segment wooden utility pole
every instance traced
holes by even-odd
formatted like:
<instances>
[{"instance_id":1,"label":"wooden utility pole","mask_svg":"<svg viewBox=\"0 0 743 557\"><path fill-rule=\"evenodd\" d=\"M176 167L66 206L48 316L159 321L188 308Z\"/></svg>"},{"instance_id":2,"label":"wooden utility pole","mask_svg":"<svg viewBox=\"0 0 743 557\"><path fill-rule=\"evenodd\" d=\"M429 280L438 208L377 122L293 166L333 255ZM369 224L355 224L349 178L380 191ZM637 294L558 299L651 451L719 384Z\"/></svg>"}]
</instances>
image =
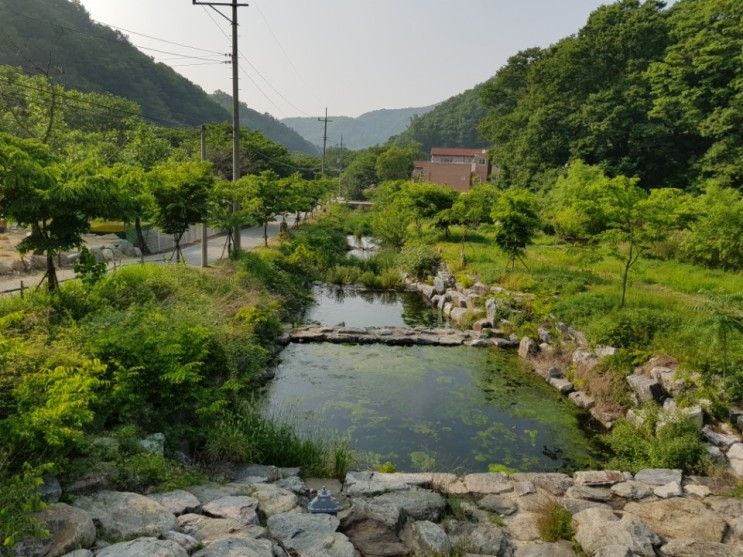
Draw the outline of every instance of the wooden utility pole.
<instances>
[{"instance_id":1,"label":"wooden utility pole","mask_svg":"<svg viewBox=\"0 0 743 557\"><path fill-rule=\"evenodd\" d=\"M202 223L201 238L201 267L208 267L208 236L206 214ZM201 156L201 160L206 161L206 125L202 123L200 136Z\"/></svg>"},{"instance_id":2,"label":"wooden utility pole","mask_svg":"<svg viewBox=\"0 0 743 557\"><path fill-rule=\"evenodd\" d=\"M326 106L325 111L325 118L318 118L318 121L324 122L323 143L323 151L321 167L321 174L324 178L325 174L326 152L327 138L327 123L333 121L328 119L328 112Z\"/></svg>"},{"instance_id":3,"label":"wooden utility pole","mask_svg":"<svg viewBox=\"0 0 743 557\"><path fill-rule=\"evenodd\" d=\"M232 181L236 182L240 177L239 146L240 123L239 118L239 94L238 57L239 53L238 46L238 8L250 6L245 3L239 3L235 0L228 2L215 2L192 0L194 5L206 5L230 22L232 29L232 52L231 56L232 68L232 79L233 91L232 95L233 105L233 154L232 158L233 166ZM241 248L241 228L238 224L233 232L233 248L237 253ZM224 15L216 6L231 7L231 17ZM240 208L236 201L233 206L233 211L237 212Z\"/></svg>"}]
</instances>

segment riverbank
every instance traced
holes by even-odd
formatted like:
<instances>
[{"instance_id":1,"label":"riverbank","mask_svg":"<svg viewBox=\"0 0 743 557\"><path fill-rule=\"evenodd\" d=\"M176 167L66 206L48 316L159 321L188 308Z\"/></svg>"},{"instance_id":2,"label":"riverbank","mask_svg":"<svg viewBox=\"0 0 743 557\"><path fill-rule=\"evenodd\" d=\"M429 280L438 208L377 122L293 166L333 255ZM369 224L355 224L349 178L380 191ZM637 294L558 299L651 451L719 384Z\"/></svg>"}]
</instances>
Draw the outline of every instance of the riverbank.
<instances>
[{"instance_id":1,"label":"riverbank","mask_svg":"<svg viewBox=\"0 0 743 557\"><path fill-rule=\"evenodd\" d=\"M129 492L100 491L79 497L70 504L54 502L40 515L51 535L43 540L18 546L15 555L64 555L79 557L124 557L147 555L151 557L215 557L229 555L260 557L291 555L299 557L330 557L482 554L502 557L638 555L644 557L710 557L743 555L743 500L731 497L726 487L709 478L682 475L681 470L647 469L634 474L618 471L580 471L571 476L558 473L477 474L348 472L342 484L334 479L301 478L298 469L246 465L233 471L228 483L207 483L147 496ZM307 514L307 504L326 485L339 502L339 515Z\"/></svg>"}]
</instances>

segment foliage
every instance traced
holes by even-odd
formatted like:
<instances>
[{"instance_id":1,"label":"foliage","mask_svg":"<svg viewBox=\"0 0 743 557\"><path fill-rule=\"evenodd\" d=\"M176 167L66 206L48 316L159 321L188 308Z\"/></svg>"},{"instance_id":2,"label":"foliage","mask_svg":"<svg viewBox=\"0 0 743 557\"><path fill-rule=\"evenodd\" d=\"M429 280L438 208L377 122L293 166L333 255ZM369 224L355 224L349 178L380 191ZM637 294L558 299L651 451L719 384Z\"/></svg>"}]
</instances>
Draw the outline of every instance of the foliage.
<instances>
[{"instance_id":1,"label":"foliage","mask_svg":"<svg viewBox=\"0 0 743 557\"><path fill-rule=\"evenodd\" d=\"M33 513L40 511L45 507L37 489L43 484L43 469L26 466L21 474L15 475L7 474L0 461L0 556L12 556L11 548L20 541L27 538L39 538L48 534L43 524L33 517Z\"/></svg>"},{"instance_id":2,"label":"foliage","mask_svg":"<svg viewBox=\"0 0 743 557\"><path fill-rule=\"evenodd\" d=\"M80 252L79 260L74 264L74 270L76 275L85 285L90 286L99 281L105 274L107 270L107 265L105 261L98 261L93 253L84 245Z\"/></svg>"},{"instance_id":3,"label":"foliage","mask_svg":"<svg viewBox=\"0 0 743 557\"><path fill-rule=\"evenodd\" d=\"M383 473L394 473L397 471L396 466L392 463L388 461L384 462L386 463L381 464L377 467L377 471Z\"/></svg>"},{"instance_id":4,"label":"foliage","mask_svg":"<svg viewBox=\"0 0 743 557\"><path fill-rule=\"evenodd\" d=\"M596 343L623 348L642 348L652 345L653 338L658 331L666 330L673 326L678 324L678 320L671 315L649 308L627 308L607 312L602 316L592 321L587 333Z\"/></svg>"},{"instance_id":5,"label":"foliage","mask_svg":"<svg viewBox=\"0 0 743 557\"><path fill-rule=\"evenodd\" d=\"M402 250L400 256L400 262L404 271L410 273L419 280L427 278L436 273L441 262L441 255L437 253L433 248L424 244L416 244L405 246Z\"/></svg>"},{"instance_id":6,"label":"foliage","mask_svg":"<svg viewBox=\"0 0 743 557\"><path fill-rule=\"evenodd\" d=\"M607 441L615 456L611 464L619 469L635 472L643 468L664 468L681 469L686 473L704 473L708 465L708 456L695 425L688 420L672 420L656 429L658 416L652 412L646 411L644 423L640 428L636 428L624 420L618 422L607 437Z\"/></svg>"},{"instance_id":7,"label":"foliage","mask_svg":"<svg viewBox=\"0 0 743 557\"><path fill-rule=\"evenodd\" d=\"M116 488L123 491L142 491L146 490L159 491L168 491L185 487L198 483L204 479L202 475L195 472L167 459L161 455L147 452L138 452L134 454L123 457L117 462L116 473L113 479L113 483Z\"/></svg>"},{"instance_id":8,"label":"foliage","mask_svg":"<svg viewBox=\"0 0 743 557\"><path fill-rule=\"evenodd\" d=\"M540 508L538 512L537 525L541 538L547 542L556 542L560 540L571 540L574 535L574 530L572 524L572 514L565 508L557 502L553 501Z\"/></svg>"},{"instance_id":9,"label":"foliage","mask_svg":"<svg viewBox=\"0 0 743 557\"><path fill-rule=\"evenodd\" d=\"M514 267L516 258L522 260L527 246L532 240L540 223L536 208L536 198L526 190L518 189L510 189L504 191L499 197L497 202L492 211L491 216L496 225L495 242L510 258L512 268Z\"/></svg>"},{"instance_id":10,"label":"foliage","mask_svg":"<svg viewBox=\"0 0 743 557\"><path fill-rule=\"evenodd\" d=\"M403 148L395 146L391 146L381 153L380 153L376 160L375 167L377 178L380 181L407 179L410 177L413 169L413 163L418 151L414 148Z\"/></svg>"}]
</instances>

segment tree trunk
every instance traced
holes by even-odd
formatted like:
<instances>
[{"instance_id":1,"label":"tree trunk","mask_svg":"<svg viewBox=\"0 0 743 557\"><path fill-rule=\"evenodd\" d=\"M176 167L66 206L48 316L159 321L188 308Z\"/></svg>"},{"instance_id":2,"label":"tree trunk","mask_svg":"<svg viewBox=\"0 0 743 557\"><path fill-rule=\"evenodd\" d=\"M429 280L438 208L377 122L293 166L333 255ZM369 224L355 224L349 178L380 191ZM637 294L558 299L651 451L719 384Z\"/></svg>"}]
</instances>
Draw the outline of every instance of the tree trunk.
<instances>
[{"instance_id":1,"label":"tree trunk","mask_svg":"<svg viewBox=\"0 0 743 557\"><path fill-rule=\"evenodd\" d=\"M625 306L626 292L628 280L628 274L632 263L634 246L632 242L630 242L630 250L624 266L622 281L622 291L621 295L620 308L622 308Z\"/></svg>"},{"instance_id":2,"label":"tree trunk","mask_svg":"<svg viewBox=\"0 0 743 557\"><path fill-rule=\"evenodd\" d=\"M264 224L264 245L266 248L268 244L268 240L267 231L268 221L265 221Z\"/></svg>"},{"instance_id":3,"label":"tree trunk","mask_svg":"<svg viewBox=\"0 0 743 557\"><path fill-rule=\"evenodd\" d=\"M53 254L47 251L47 279L49 293L58 290L59 284L54 263L54 259Z\"/></svg>"},{"instance_id":4,"label":"tree trunk","mask_svg":"<svg viewBox=\"0 0 743 557\"><path fill-rule=\"evenodd\" d=\"M135 229L136 233L137 245L141 251L142 255L150 255L150 251L145 240L142 229L141 219L138 215L135 220Z\"/></svg>"}]
</instances>

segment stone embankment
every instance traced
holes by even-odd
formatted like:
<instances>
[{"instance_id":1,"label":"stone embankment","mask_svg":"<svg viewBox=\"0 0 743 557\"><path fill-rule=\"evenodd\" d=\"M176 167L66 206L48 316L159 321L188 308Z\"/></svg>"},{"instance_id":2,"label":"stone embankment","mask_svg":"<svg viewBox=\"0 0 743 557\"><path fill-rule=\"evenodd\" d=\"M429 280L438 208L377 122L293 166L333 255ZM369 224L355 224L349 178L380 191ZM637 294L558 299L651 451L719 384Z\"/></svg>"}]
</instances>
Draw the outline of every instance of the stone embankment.
<instances>
[{"instance_id":1,"label":"stone embankment","mask_svg":"<svg viewBox=\"0 0 743 557\"><path fill-rule=\"evenodd\" d=\"M743 556L743 500L726 496L713 479L683 476L679 470L643 470L635 474L618 471L586 471L568 475L560 473L475 473L461 476L449 473L405 473L349 472L342 484L334 480L302 480L298 470L254 465L238 470L229 483L210 483L148 496L128 492L101 491L76 498L71 504L53 503L39 515L51 534L44 540L24 543L14 550L16 556L117 557L273 557L438 556L473 554L506 557L632 556L691 557ZM556 503L572 516L573 540L543 541L545 517ZM307 514L307 503L324 484L334 493L343 508L337 516Z\"/></svg>"}]
</instances>

